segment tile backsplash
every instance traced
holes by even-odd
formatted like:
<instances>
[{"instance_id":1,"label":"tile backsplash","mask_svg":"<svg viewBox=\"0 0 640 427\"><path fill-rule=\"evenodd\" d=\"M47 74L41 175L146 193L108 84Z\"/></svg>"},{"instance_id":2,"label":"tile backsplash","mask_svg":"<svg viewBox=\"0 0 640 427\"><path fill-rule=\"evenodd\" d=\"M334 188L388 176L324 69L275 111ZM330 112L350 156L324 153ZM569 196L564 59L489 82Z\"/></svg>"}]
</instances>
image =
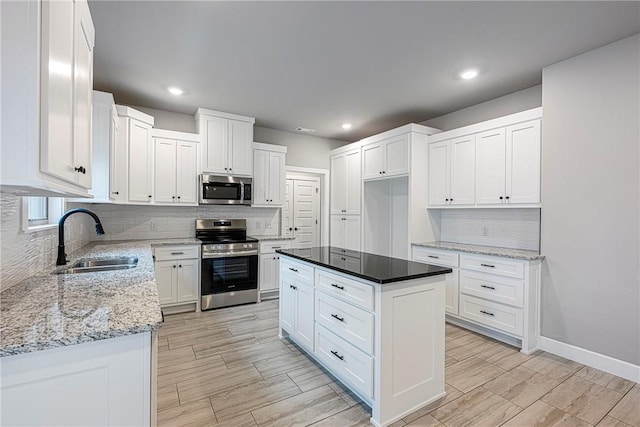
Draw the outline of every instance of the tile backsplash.
<instances>
[{"instance_id":1,"label":"tile backsplash","mask_svg":"<svg viewBox=\"0 0 640 427\"><path fill-rule=\"evenodd\" d=\"M105 236L92 236L92 240L116 240L178 238L195 236L195 219L211 218L247 219L247 234L255 236L279 235L280 216L279 209L271 208L252 208L241 206L199 206L189 207L92 204L90 209L96 213L100 218L105 230Z\"/></svg>"},{"instance_id":2,"label":"tile backsplash","mask_svg":"<svg viewBox=\"0 0 640 427\"><path fill-rule=\"evenodd\" d=\"M42 271L54 269L57 256L58 234L57 228L52 228L40 231L30 232L22 232L22 198L8 193L0 193L0 290L6 289ZM88 243L95 234L94 221L88 215L73 215L65 222L65 247L67 253L72 253ZM88 207L85 204L70 204L66 207Z\"/></svg>"},{"instance_id":3,"label":"tile backsplash","mask_svg":"<svg viewBox=\"0 0 640 427\"><path fill-rule=\"evenodd\" d=\"M440 219L441 231L440 240L451 242L503 247L508 248L540 251L540 209L442 209Z\"/></svg>"}]
</instances>

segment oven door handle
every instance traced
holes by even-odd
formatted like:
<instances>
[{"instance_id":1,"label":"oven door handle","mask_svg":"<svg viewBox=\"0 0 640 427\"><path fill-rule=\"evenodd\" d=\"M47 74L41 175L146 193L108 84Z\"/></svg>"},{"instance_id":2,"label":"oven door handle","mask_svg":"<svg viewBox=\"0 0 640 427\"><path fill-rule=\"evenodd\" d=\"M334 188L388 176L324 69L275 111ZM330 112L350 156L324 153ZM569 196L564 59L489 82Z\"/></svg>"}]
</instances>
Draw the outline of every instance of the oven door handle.
<instances>
[{"instance_id":1,"label":"oven door handle","mask_svg":"<svg viewBox=\"0 0 640 427\"><path fill-rule=\"evenodd\" d=\"M248 250L246 251L237 251L222 253L203 253L202 256L203 259L210 259L236 257L258 255L258 251L254 250Z\"/></svg>"}]
</instances>

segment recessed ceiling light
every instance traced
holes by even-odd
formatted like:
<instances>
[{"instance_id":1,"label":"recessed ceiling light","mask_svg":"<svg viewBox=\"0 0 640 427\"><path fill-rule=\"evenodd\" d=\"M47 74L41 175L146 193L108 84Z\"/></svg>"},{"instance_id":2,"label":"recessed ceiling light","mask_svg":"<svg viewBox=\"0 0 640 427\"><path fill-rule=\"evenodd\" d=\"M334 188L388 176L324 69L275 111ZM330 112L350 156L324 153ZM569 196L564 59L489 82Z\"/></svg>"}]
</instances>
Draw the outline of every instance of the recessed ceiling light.
<instances>
[{"instance_id":1,"label":"recessed ceiling light","mask_svg":"<svg viewBox=\"0 0 640 427\"><path fill-rule=\"evenodd\" d=\"M350 129L352 126L352 124L350 123L344 123L343 125L342 123L342 128L346 130Z\"/></svg>"},{"instance_id":2,"label":"recessed ceiling light","mask_svg":"<svg viewBox=\"0 0 640 427\"><path fill-rule=\"evenodd\" d=\"M463 79L467 80L472 79L478 76L478 70L474 69L469 69L460 73L460 77Z\"/></svg>"},{"instance_id":3,"label":"recessed ceiling light","mask_svg":"<svg viewBox=\"0 0 640 427\"><path fill-rule=\"evenodd\" d=\"M176 87L169 87L168 89L169 93L170 93L177 96L181 95L185 92L181 89Z\"/></svg>"}]
</instances>

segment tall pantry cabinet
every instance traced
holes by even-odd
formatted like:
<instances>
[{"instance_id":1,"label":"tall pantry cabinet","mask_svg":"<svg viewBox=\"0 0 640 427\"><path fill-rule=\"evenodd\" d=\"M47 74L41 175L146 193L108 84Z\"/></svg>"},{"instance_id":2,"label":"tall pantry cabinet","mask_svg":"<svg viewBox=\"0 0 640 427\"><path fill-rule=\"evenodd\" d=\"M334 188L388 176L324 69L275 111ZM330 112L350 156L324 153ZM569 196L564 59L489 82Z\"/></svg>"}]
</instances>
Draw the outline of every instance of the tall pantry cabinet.
<instances>
[{"instance_id":1,"label":"tall pantry cabinet","mask_svg":"<svg viewBox=\"0 0 640 427\"><path fill-rule=\"evenodd\" d=\"M361 160L361 149L358 148L332 155L330 159L330 210L331 214L330 225L330 241L332 246L359 251L361 236L361 189L362 185Z\"/></svg>"}]
</instances>

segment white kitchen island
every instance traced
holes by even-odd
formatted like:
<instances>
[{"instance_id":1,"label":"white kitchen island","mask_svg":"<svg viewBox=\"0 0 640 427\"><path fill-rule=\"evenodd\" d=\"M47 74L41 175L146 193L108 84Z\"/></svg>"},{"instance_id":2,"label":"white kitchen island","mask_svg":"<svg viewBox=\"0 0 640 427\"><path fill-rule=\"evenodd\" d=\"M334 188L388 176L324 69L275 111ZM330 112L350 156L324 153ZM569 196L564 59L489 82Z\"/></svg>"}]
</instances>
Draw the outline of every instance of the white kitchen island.
<instances>
[{"instance_id":1,"label":"white kitchen island","mask_svg":"<svg viewBox=\"0 0 640 427\"><path fill-rule=\"evenodd\" d=\"M280 250L280 333L282 338L288 337L366 402L372 409L371 422L377 426L387 426L408 414L444 396L445 313L444 309L445 287L445 276L452 269L371 254L350 251L349 256L359 259L359 263L343 264L339 255L347 250L333 247L317 247L309 249Z\"/></svg>"}]
</instances>

